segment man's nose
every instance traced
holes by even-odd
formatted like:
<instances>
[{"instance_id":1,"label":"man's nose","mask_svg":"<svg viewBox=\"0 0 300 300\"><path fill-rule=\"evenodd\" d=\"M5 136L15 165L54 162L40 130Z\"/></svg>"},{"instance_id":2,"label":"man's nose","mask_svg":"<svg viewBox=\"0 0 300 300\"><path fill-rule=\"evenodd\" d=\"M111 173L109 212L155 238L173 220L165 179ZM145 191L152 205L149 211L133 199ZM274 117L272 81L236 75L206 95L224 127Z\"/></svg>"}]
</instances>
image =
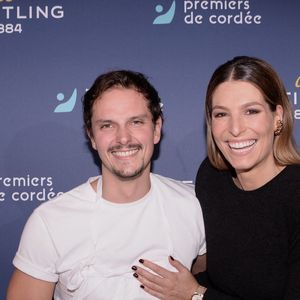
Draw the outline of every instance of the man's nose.
<instances>
[{"instance_id":1,"label":"man's nose","mask_svg":"<svg viewBox=\"0 0 300 300\"><path fill-rule=\"evenodd\" d=\"M117 131L117 142L118 142L123 145L127 144L131 139L131 135L130 131L126 126L122 127L120 126Z\"/></svg>"}]
</instances>

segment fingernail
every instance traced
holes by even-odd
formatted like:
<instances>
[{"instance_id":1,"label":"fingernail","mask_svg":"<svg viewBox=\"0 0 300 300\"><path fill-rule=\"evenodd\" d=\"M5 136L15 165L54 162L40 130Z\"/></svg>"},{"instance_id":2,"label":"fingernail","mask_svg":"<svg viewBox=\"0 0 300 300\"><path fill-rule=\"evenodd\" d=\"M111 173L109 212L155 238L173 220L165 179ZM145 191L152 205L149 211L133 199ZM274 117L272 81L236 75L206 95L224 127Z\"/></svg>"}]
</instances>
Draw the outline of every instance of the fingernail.
<instances>
[{"instance_id":1,"label":"fingernail","mask_svg":"<svg viewBox=\"0 0 300 300\"><path fill-rule=\"evenodd\" d=\"M137 269L137 267L136 266L132 266L132 270L136 271Z\"/></svg>"},{"instance_id":2,"label":"fingernail","mask_svg":"<svg viewBox=\"0 0 300 300\"><path fill-rule=\"evenodd\" d=\"M143 264L144 263L144 259L139 259L139 262Z\"/></svg>"},{"instance_id":3,"label":"fingernail","mask_svg":"<svg viewBox=\"0 0 300 300\"><path fill-rule=\"evenodd\" d=\"M140 285L140 288L144 289L145 287L142 285Z\"/></svg>"},{"instance_id":4,"label":"fingernail","mask_svg":"<svg viewBox=\"0 0 300 300\"><path fill-rule=\"evenodd\" d=\"M138 278L138 274L136 273L134 273L133 276L137 278Z\"/></svg>"},{"instance_id":5,"label":"fingernail","mask_svg":"<svg viewBox=\"0 0 300 300\"><path fill-rule=\"evenodd\" d=\"M174 260L174 259L171 255L170 258L173 262Z\"/></svg>"}]
</instances>

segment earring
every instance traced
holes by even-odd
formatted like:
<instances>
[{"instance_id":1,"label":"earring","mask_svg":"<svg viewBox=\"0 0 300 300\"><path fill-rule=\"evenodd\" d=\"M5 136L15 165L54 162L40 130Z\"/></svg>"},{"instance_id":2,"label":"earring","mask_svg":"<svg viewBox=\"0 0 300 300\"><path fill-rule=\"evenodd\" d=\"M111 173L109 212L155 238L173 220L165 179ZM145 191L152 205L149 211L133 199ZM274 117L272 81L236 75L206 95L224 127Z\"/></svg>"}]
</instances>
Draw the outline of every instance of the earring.
<instances>
[{"instance_id":1,"label":"earring","mask_svg":"<svg viewBox=\"0 0 300 300\"><path fill-rule=\"evenodd\" d=\"M277 136L279 136L281 133L283 128L283 124L282 120L278 120L277 123L277 127L275 131L274 130L274 135Z\"/></svg>"}]
</instances>

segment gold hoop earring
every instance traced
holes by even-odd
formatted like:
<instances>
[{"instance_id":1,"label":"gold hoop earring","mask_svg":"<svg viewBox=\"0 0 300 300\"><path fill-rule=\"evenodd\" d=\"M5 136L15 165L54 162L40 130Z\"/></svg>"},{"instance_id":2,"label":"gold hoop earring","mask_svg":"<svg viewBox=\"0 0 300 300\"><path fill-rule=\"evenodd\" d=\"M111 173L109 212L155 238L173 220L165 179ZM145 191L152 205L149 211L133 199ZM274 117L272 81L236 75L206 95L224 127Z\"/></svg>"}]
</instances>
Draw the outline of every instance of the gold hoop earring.
<instances>
[{"instance_id":1,"label":"gold hoop earring","mask_svg":"<svg viewBox=\"0 0 300 300\"><path fill-rule=\"evenodd\" d=\"M283 124L282 120L278 120L277 123L277 127L275 131L274 130L274 135L277 136L279 136L282 132L283 128Z\"/></svg>"}]
</instances>

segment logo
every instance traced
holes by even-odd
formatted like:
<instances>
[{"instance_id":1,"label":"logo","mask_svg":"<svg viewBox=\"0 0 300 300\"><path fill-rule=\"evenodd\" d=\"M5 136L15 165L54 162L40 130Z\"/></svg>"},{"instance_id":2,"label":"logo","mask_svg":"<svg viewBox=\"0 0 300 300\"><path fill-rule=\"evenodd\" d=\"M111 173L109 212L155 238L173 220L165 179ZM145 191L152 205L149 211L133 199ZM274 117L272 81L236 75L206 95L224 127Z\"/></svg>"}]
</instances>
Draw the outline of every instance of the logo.
<instances>
[{"instance_id":1,"label":"logo","mask_svg":"<svg viewBox=\"0 0 300 300\"><path fill-rule=\"evenodd\" d=\"M297 109L298 104L299 106L300 101L299 97L300 85L300 76L298 76L295 81L294 85L294 89L290 91L287 91L287 95L289 96L290 100L292 103L294 107L294 118L298 120L300 120L300 109Z\"/></svg>"},{"instance_id":2,"label":"logo","mask_svg":"<svg viewBox=\"0 0 300 300\"><path fill-rule=\"evenodd\" d=\"M31 22L36 22L40 21L44 23L45 20L51 22L60 20L64 18L64 10L63 6L59 5L28 5L28 3L21 3L27 1L19 1L21 5L17 5L13 2L17 0L0 0L0 34L21 34L23 31L23 24Z\"/></svg>"},{"instance_id":3,"label":"logo","mask_svg":"<svg viewBox=\"0 0 300 300\"><path fill-rule=\"evenodd\" d=\"M77 89L75 88L72 94L69 99L62 103L58 104L54 110L55 113L63 113L72 112L75 106L77 99ZM57 99L58 101L62 101L65 99L65 95L62 93L58 93L57 95Z\"/></svg>"},{"instance_id":4,"label":"logo","mask_svg":"<svg viewBox=\"0 0 300 300\"><path fill-rule=\"evenodd\" d=\"M176 6L176 1L174 0L172 3L170 8L165 12L163 12L164 9L162 5L160 5L160 4L155 7L156 12L160 14L154 19L153 24L160 24L158 25L165 24L170 24L173 20L175 14Z\"/></svg>"},{"instance_id":5,"label":"logo","mask_svg":"<svg viewBox=\"0 0 300 300\"><path fill-rule=\"evenodd\" d=\"M300 76L296 79L295 84L295 86L296 88L300 88Z\"/></svg>"}]
</instances>

